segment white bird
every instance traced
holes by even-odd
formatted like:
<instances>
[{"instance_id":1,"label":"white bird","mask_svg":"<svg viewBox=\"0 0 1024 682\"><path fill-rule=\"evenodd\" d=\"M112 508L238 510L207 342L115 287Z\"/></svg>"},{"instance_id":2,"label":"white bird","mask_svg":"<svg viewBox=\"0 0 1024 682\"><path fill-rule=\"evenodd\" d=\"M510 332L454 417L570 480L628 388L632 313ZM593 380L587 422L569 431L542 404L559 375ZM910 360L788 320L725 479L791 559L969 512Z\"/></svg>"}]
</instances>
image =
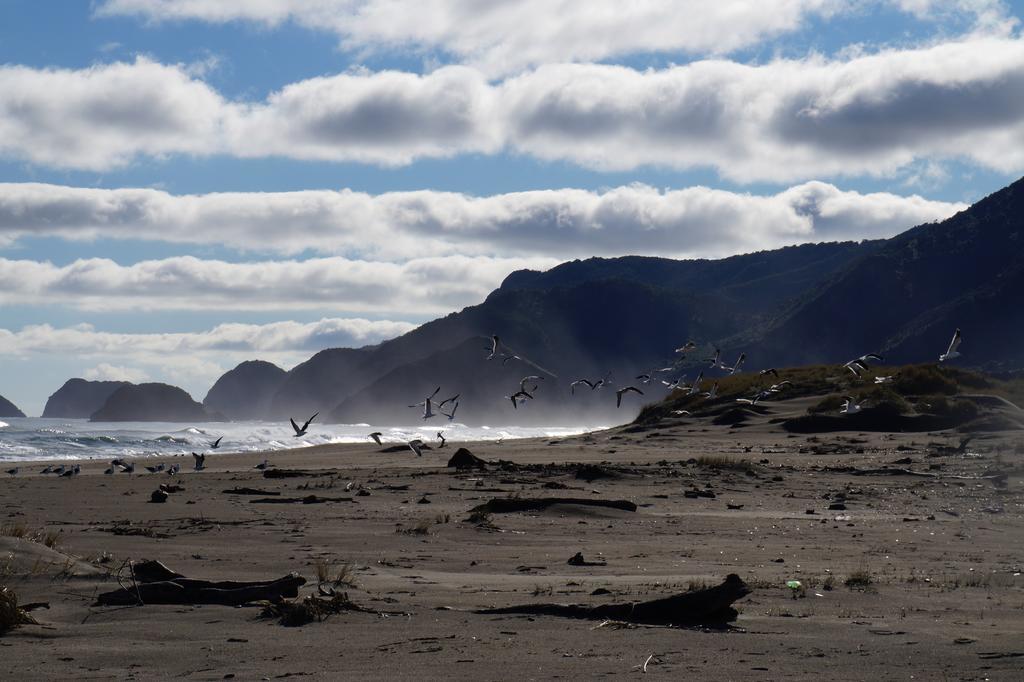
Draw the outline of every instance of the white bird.
<instances>
[{"instance_id":1,"label":"white bird","mask_svg":"<svg viewBox=\"0 0 1024 682\"><path fill-rule=\"evenodd\" d=\"M839 411L843 414L854 414L861 411L863 408L863 403L857 404L853 398L849 396L845 398L842 409Z\"/></svg>"},{"instance_id":2,"label":"white bird","mask_svg":"<svg viewBox=\"0 0 1024 682\"><path fill-rule=\"evenodd\" d=\"M843 365L852 372L856 377L860 378L862 373L870 368L868 361L884 362L884 358L877 354L869 353L852 360Z\"/></svg>"},{"instance_id":3,"label":"white bird","mask_svg":"<svg viewBox=\"0 0 1024 682\"><path fill-rule=\"evenodd\" d=\"M787 380L779 383L771 385L767 390L768 392L773 393L777 393L781 392L784 388L788 388L792 386L792 382Z\"/></svg>"},{"instance_id":4,"label":"white bird","mask_svg":"<svg viewBox=\"0 0 1024 682\"><path fill-rule=\"evenodd\" d=\"M293 418L290 418L290 422L292 427L295 432L294 437L300 437L306 434L309 426L314 419L318 416L319 412L316 412L305 422L301 428L297 425Z\"/></svg>"},{"instance_id":5,"label":"white bird","mask_svg":"<svg viewBox=\"0 0 1024 682\"><path fill-rule=\"evenodd\" d=\"M265 470L271 466L268 460L264 459L262 462L254 466L255 469L261 470Z\"/></svg>"},{"instance_id":6,"label":"white bird","mask_svg":"<svg viewBox=\"0 0 1024 682\"><path fill-rule=\"evenodd\" d=\"M721 367L731 375L735 374L740 372L741 367L745 361L745 353L741 353L735 364L731 367Z\"/></svg>"},{"instance_id":7,"label":"white bird","mask_svg":"<svg viewBox=\"0 0 1024 682\"><path fill-rule=\"evenodd\" d=\"M946 352L939 356L939 361L942 362L955 358L961 355L957 350L961 343L961 332L959 328L957 328Z\"/></svg>"},{"instance_id":8,"label":"white bird","mask_svg":"<svg viewBox=\"0 0 1024 682\"><path fill-rule=\"evenodd\" d=\"M407 443L411 450L416 453L417 456L422 456L422 448L423 444L422 440L418 439L413 439Z\"/></svg>"},{"instance_id":9,"label":"white bird","mask_svg":"<svg viewBox=\"0 0 1024 682\"><path fill-rule=\"evenodd\" d=\"M533 395L525 391L520 390L510 396L506 396L512 401L514 408L518 409L518 402L524 402L528 399L533 399Z\"/></svg>"},{"instance_id":10,"label":"white bird","mask_svg":"<svg viewBox=\"0 0 1024 682\"><path fill-rule=\"evenodd\" d=\"M571 394L574 394L574 390L576 385L583 384L587 386L592 390L595 388L595 384L584 378L582 378L575 381L570 384Z\"/></svg>"},{"instance_id":11,"label":"white bird","mask_svg":"<svg viewBox=\"0 0 1024 682\"><path fill-rule=\"evenodd\" d=\"M376 431L368 435L378 446L382 444L381 438L382 432Z\"/></svg>"},{"instance_id":12,"label":"white bird","mask_svg":"<svg viewBox=\"0 0 1024 682\"><path fill-rule=\"evenodd\" d=\"M543 377L535 375L531 375L522 378L520 382L520 391L533 393L538 389L539 385L535 383L529 390L526 385L528 381L536 381L543 380Z\"/></svg>"},{"instance_id":13,"label":"white bird","mask_svg":"<svg viewBox=\"0 0 1024 682\"><path fill-rule=\"evenodd\" d=\"M715 351L714 356L710 358L705 358L704 360L709 363L709 367L718 367L720 364L720 359L721 353L720 349L716 348Z\"/></svg>"},{"instance_id":14,"label":"white bird","mask_svg":"<svg viewBox=\"0 0 1024 682\"><path fill-rule=\"evenodd\" d=\"M704 376L702 371L695 380L688 391L688 395L696 395L700 390L700 385Z\"/></svg>"},{"instance_id":15,"label":"white bird","mask_svg":"<svg viewBox=\"0 0 1024 682\"><path fill-rule=\"evenodd\" d=\"M206 455L193 452L191 453L194 458L194 470L199 471L205 469L205 459Z\"/></svg>"},{"instance_id":16,"label":"white bird","mask_svg":"<svg viewBox=\"0 0 1024 682\"><path fill-rule=\"evenodd\" d=\"M500 341L498 335L492 335L491 340L492 344L489 348L485 347L485 350L489 350L489 354L486 359L489 360L493 359L498 352L500 345Z\"/></svg>"},{"instance_id":17,"label":"white bird","mask_svg":"<svg viewBox=\"0 0 1024 682\"><path fill-rule=\"evenodd\" d=\"M887 376L876 376L874 380L874 384L887 384L892 382L896 378L892 375Z\"/></svg>"},{"instance_id":18,"label":"white bird","mask_svg":"<svg viewBox=\"0 0 1024 682\"><path fill-rule=\"evenodd\" d=\"M218 449L223 438L223 436L216 438L216 440L212 443L208 446L212 449Z\"/></svg>"},{"instance_id":19,"label":"white bird","mask_svg":"<svg viewBox=\"0 0 1024 682\"><path fill-rule=\"evenodd\" d=\"M661 380L661 383L670 390L674 390L687 387L683 386L682 383L685 379L685 375L671 382L663 380Z\"/></svg>"},{"instance_id":20,"label":"white bird","mask_svg":"<svg viewBox=\"0 0 1024 682\"><path fill-rule=\"evenodd\" d=\"M765 397L766 397L765 392L759 392L751 398L740 398L736 399L737 403L747 404L752 406L757 404L758 401Z\"/></svg>"},{"instance_id":21,"label":"white bird","mask_svg":"<svg viewBox=\"0 0 1024 682\"><path fill-rule=\"evenodd\" d=\"M18 475L19 471L19 467L13 467L15 468L8 469L7 468L6 473L12 476Z\"/></svg>"},{"instance_id":22,"label":"white bird","mask_svg":"<svg viewBox=\"0 0 1024 682\"><path fill-rule=\"evenodd\" d=\"M696 345L693 341L688 341L685 345L679 348L675 349L674 353L679 353L684 354L692 350L696 349Z\"/></svg>"},{"instance_id":23,"label":"white bird","mask_svg":"<svg viewBox=\"0 0 1024 682\"><path fill-rule=\"evenodd\" d=\"M616 405L618 409L621 405L622 395L629 392L634 392L640 395L644 395L641 390L633 386L628 386L623 388L616 391Z\"/></svg>"},{"instance_id":24,"label":"white bird","mask_svg":"<svg viewBox=\"0 0 1024 682\"><path fill-rule=\"evenodd\" d=\"M688 410L675 410L671 412L671 414L679 416L688 416L692 413Z\"/></svg>"},{"instance_id":25,"label":"white bird","mask_svg":"<svg viewBox=\"0 0 1024 682\"><path fill-rule=\"evenodd\" d=\"M646 385L650 383L652 379L652 375L648 373L645 373L638 375L634 378L639 381L643 384Z\"/></svg>"},{"instance_id":26,"label":"white bird","mask_svg":"<svg viewBox=\"0 0 1024 682\"><path fill-rule=\"evenodd\" d=\"M451 412L444 412L443 410L439 410L440 414L446 417L449 421L453 421L456 411L460 403L456 402L452 405Z\"/></svg>"},{"instance_id":27,"label":"white bird","mask_svg":"<svg viewBox=\"0 0 1024 682\"><path fill-rule=\"evenodd\" d=\"M419 403L409 405L410 408L423 406L424 410L422 417L425 420L434 417L435 415L433 411L433 399L441 389L439 385L432 394Z\"/></svg>"},{"instance_id":28,"label":"white bird","mask_svg":"<svg viewBox=\"0 0 1024 682\"><path fill-rule=\"evenodd\" d=\"M769 368L760 371L759 374L760 376L764 376L768 374L772 374L778 380L778 371L774 368Z\"/></svg>"},{"instance_id":29,"label":"white bird","mask_svg":"<svg viewBox=\"0 0 1024 682\"><path fill-rule=\"evenodd\" d=\"M709 392L703 394L706 399L712 399L716 398L718 389L718 382L715 382Z\"/></svg>"}]
</instances>

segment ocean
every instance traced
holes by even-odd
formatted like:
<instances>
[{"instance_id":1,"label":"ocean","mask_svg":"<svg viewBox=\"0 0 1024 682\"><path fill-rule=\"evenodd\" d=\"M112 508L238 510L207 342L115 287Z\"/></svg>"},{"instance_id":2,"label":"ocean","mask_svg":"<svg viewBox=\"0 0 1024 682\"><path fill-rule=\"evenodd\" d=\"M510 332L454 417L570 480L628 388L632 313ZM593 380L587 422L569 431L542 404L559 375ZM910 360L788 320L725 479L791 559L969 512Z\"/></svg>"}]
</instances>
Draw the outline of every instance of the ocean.
<instances>
[{"instance_id":1,"label":"ocean","mask_svg":"<svg viewBox=\"0 0 1024 682\"><path fill-rule=\"evenodd\" d=\"M81 419L5 418L0 423L0 461L112 459L116 457L170 456L200 452L215 455L220 452L269 451L336 443L370 443L369 433L381 430L384 443L401 443L417 437L428 443L437 442L436 435L440 429L450 442L566 436L604 427L600 426L554 427L487 426L469 427L456 422L390 427L377 427L366 424L312 424L306 437L295 437L288 422L227 422L187 424L158 422L91 422ZM219 437L223 437L219 450L210 450L209 445Z\"/></svg>"}]
</instances>

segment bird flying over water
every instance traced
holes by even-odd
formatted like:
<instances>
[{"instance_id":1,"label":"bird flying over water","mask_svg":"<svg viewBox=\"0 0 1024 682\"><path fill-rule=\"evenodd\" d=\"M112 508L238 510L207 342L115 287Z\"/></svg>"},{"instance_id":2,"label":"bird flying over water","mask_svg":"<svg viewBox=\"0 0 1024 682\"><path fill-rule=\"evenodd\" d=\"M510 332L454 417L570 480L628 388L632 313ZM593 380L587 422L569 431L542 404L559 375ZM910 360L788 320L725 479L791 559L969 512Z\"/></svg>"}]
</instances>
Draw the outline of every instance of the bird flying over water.
<instances>
[{"instance_id":1,"label":"bird flying over water","mask_svg":"<svg viewBox=\"0 0 1024 682\"><path fill-rule=\"evenodd\" d=\"M316 412L303 424L301 428L297 425L293 418L290 418L290 422L295 432L294 437L300 437L306 434L309 426L314 419L318 416L319 412Z\"/></svg>"},{"instance_id":2,"label":"bird flying over water","mask_svg":"<svg viewBox=\"0 0 1024 682\"><path fill-rule=\"evenodd\" d=\"M444 412L443 410L439 410L439 413L448 418L449 421L453 421L456 412L459 405L459 403L455 402L452 407L450 412Z\"/></svg>"},{"instance_id":3,"label":"bird flying over water","mask_svg":"<svg viewBox=\"0 0 1024 682\"><path fill-rule=\"evenodd\" d=\"M507 396L512 402L514 408L518 410L518 402L524 402L528 399L533 399L533 395L525 391L521 390L509 396Z\"/></svg>"},{"instance_id":4,"label":"bird flying over water","mask_svg":"<svg viewBox=\"0 0 1024 682\"><path fill-rule=\"evenodd\" d=\"M961 343L961 332L959 328L957 328L946 352L939 356L939 361L941 362L961 356L957 349Z\"/></svg>"},{"instance_id":5,"label":"bird flying over water","mask_svg":"<svg viewBox=\"0 0 1024 682\"><path fill-rule=\"evenodd\" d=\"M218 449L220 445L220 443L223 438L223 436L216 438L216 440L208 446L212 449Z\"/></svg>"},{"instance_id":6,"label":"bird flying over water","mask_svg":"<svg viewBox=\"0 0 1024 682\"><path fill-rule=\"evenodd\" d=\"M382 443L380 438L382 434L379 430L369 434L368 437L375 441L376 445L381 445Z\"/></svg>"},{"instance_id":7,"label":"bird flying over water","mask_svg":"<svg viewBox=\"0 0 1024 682\"><path fill-rule=\"evenodd\" d=\"M409 405L410 408L422 406L425 409L421 418L425 420L435 416L432 409L433 407L433 399L441 389L439 385L432 394L419 403Z\"/></svg>"}]
</instances>

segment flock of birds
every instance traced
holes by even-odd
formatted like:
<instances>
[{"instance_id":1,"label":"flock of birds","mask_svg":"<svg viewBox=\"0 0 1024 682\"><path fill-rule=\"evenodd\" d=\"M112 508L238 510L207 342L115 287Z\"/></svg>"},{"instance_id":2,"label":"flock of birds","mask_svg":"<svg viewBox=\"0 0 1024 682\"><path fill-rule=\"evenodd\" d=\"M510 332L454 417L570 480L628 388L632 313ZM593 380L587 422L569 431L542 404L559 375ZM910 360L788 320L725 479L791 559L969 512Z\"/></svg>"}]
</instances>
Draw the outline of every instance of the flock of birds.
<instances>
[{"instance_id":1,"label":"flock of birds","mask_svg":"<svg viewBox=\"0 0 1024 682\"><path fill-rule=\"evenodd\" d=\"M441 389L440 385L430 395L408 407L423 409L422 421L441 415L453 422L459 404L460 393L435 403ZM716 380L707 392L701 390L705 375L702 370L691 384L685 384L685 375L674 380L660 379L659 383L670 391L681 390L688 396L698 395L708 401L717 398L719 384ZM790 381L778 381L778 372L774 367L759 371L761 377L773 376L777 383L758 389L751 397L737 398L735 402L754 406L760 401L773 397L792 386ZM556 376L521 355L509 350L496 334L491 339L486 360L500 359L502 366L513 360L524 362L552 377ZM539 373L521 378L517 390L506 396L515 409L534 397L544 379ZM732 365L722 361L720 349L716 349L712 357L704 358L709 370L720 370L731 376L740 373L747 356L742 352ZM883 363L885 358L875 353L868 353L843 364L855 377L862 378L871 368L871 363ZM585 386L592 391L614 386L610 373L599 379L578 378L570 383L570 394L575 395L577 386ZM72 478L80 473L80 465L46 466L40 473ZM960 356L959 349L962 339L961 330L957 328L947 350L938 357L940 363ZM111 475L118 471L130 474L135 473L135 463L117 457L103 473ZM636 375L635 382L645 386L654 384L655 374L675 371L675 364ZM175 475L181 472L180 464L160 464L144 466L149 473ZM851 396L845 396L840 412L849 416L865 409L864 401L858 402ZM633 384L616 389L616 408L621 407L623 397L631 393L643 396L645 391ZM320 412L316 412L299 427L293 417L289 420L295 437L304 436ZM418 438L405 443L417 456L422 456L425 443ZM195 472L205 469L206 454L192 452ZM683 358L698 347L691 341L674 351ZM885 384L893 381L894 376L875 376L874 383ZM380 446L382 432L376 431L366 436ZM442 430L435 435L442 448L448 443ZM253 468L264 470L272 466L266 459ZM223 436L208 445L211 450L219 449ZM689 416L689 410L673 410L674 416ZM5 470L11 476L19 474L19 466Z\"/></svg>"}]
</instances>

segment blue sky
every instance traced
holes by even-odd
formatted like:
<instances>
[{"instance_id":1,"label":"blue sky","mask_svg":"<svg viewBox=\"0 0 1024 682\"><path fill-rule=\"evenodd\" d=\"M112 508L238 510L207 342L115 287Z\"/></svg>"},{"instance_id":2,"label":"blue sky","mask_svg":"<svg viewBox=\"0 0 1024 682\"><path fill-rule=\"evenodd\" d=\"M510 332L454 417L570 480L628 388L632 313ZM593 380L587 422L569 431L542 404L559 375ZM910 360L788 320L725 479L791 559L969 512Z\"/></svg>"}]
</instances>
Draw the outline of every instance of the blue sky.
<instances>
[{"instance_id":1,"label":"blue sky","mask_svg":"<svg viewBox=\"0 0 1024 682\"><path fill-rule=\"evenodd\" d=\"M792 243L889 236L921 222L940 219L1018 178L1024 165L1024 49L1020 4L988 0L776 0L737 15L733 1L649 3L643 15L618 3L522 0L484 11L467 0L384 3L378 0L228 2L224 0L102 0L56 3L5 0L0 8L0 392L32 415L69 376L169 381L201 398L219 374L245 358L262 357L290 368L320 347L374 343L441 314L478 302L513 269L549 267L565 259L640 253L677 257L716 257Z\"/></svg>"}]
</instances>

